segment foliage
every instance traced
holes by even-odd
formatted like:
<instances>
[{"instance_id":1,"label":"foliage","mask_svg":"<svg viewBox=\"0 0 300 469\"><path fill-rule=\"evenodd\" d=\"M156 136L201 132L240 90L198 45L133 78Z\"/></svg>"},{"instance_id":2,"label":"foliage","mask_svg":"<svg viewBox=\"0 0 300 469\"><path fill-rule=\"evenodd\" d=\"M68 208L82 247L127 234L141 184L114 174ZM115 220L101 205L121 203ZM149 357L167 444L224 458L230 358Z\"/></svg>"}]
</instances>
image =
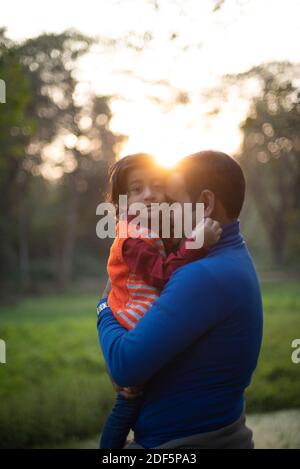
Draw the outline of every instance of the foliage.
<instances>
[{"instance_id":1,"label":"foliage","mask_svg":"<svg viewBox=\"0 0 300 469\"><path fill-rule=\"evenodd\" d=\"M299 135L300 123L300 90L291 80L288 76L276 73L276 68L265 67L261 69L259 77L263 82L262 93L254 99L250 114L242 126L244 137L240 161L245 171L247 178L249 195L253 200L260 216L260 220L266 231L274 260L278 266L282 266L287 260L300 256L299 230L300 226L300 139ZM286 69L281 64L281 68Z\"/></svg>"},{"instance_id":2,"label":"foliage","mask_svg":"<svg viewBox=\"0 0 300 469\"><path fill-rule=\"evenodd\" d=\"M96 206L105 196L108 167L114 160L124 137L113 133L109 127L112 116L110 108L110 97L94 95L91 91L81 92L76 76L77 60L90 49L92 39L72 30L59 34L44 34L19 44L11 42L1 30L0 43L0 75L7 83L7 104L1 105L0 126L0 182L1 226L0 277L3 294L16 289L22 292L31 291L35 287L37 266L42 262L49 265L47 278L64 289L74 275L75 251L79 256L85 251L92 259L99 248L95 234L96 218ZM76 251L76 245L82 248ZM104 242L104 250L108 247Z\"/></svg>"},{"instance_id":3,"label":"foliage","mask_svg":"<svg viewBox=\"0 0 300 469\"><path fill-rule=\"evenodd\" d=\"M0 307L0 337L7 341L7 364L0 367L0 401L0 441L2 447L21 447L65 441L74 438L82 438L99 433L114 398L114 393L106 373L97 340L95 307L97 300L96 296L77 293L73 295L68 294L27 299L14 305ZM291 343L300 328L300 295L297 283L264 284L264 299L265 319L263 348L253 382L247 392L247 410L251 412L265 412L279 409L300 408L299 367L291 362Z\"/></svg>"}]
</instances>

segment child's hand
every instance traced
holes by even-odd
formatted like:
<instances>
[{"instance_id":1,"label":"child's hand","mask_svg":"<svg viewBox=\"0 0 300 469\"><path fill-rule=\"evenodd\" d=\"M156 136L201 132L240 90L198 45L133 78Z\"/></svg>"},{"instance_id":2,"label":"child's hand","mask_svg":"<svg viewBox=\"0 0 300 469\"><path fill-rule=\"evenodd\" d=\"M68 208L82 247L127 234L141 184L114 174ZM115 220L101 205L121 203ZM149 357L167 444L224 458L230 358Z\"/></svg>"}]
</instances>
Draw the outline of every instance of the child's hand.
<instances>
[{"instance_id":1,"label":"child's hand","mask_svg":"<svg viewBox=\"0 0 300 469\"><path fill-rule=\"evenodd\" d=\"M222 231L222 230L221 226L219 222L210 218L205 218L204 223L204 247L208 247L214 245L220 238Z\"/></svg>"},{"instance_id":2,"label":"child's hand","mask_svg":"<svg viewBox=\"0 0 300 469\"><path fill-rule=\"evenodd\" d=\"M197 224L192 233L190 237L197 242L198 242L198 246L191 249L195 249L203 247L207 248L215 244L219 239L221 235L222 231L221 224L217 221L213 220L210 218L206 218Z\"/></svg>"}]
</instances>

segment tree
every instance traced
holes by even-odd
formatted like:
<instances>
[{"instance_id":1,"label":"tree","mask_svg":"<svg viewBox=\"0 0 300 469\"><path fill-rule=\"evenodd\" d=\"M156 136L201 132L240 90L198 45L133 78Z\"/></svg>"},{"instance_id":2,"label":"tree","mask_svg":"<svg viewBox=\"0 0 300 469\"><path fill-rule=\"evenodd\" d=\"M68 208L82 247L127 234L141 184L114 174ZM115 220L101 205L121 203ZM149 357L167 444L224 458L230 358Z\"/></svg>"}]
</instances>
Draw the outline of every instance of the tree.
<instances>
[{"instance_id":1,"label":"tree","mask_svg":"<svg viewBox=\"0 0 300 469\"><path fill-rule=\"evenodd\" d=\"M109 124L112 116L109 105L109 98L91 95L86 105L74 113L72 123L68 129L73 140L66 149L72 157L74 164L74 170L64 174L61 183L64 189L65 213L65 220L62 225L63 229L63 235L61 243L59 278L60 288L65 288L70 282L73 269L75 244L77 237L85 231L85 236L89 236L88 229L95 237L95 209L99 202L103 199L107 183L108 166L115 160L119 144L124 140L124 136L113 134L109 129Z\"/></svg>"},{"instance_id":2,"label":"tree","mask_svg":"<svg viewBox=\"0 0 300 469\"><path fill-rule=\"evenodd\" d=\"M21 280L21 286L26 289L30 284L30 257L40 259L47 258L51 262L56 257L58 269L57 276L61 287L66 287L73 271L75 243L79 233L84 237L95 225L95 207L100 200L107 180L107 166L114 160L123 137L115 135L108 129L111 116L109 97L98 97L90 92L82 102L75 74L77 59L89 49L93 40L74 31L68 31L61 34L46 34L19 44L9 41L2 32L0 63L0 74L7 82L7 103L1 108L7 112L0 115L0 163L2 235L5 242L1 243L0 265L3 269L3 277L9 278L9 273ZM51 158L50 152L58 154L58 160L51 164L60 176L56 183L49 184L46 180ZM82 207L81 199L89 194L90 208ZM92 220L86 217L87 213L93 213L93 226L84 225ZM83 224L78 225L78 219L83 220ZM43 210L49 210L46 217ZM102 180L103 188L98 187Z\"/></svg>"},{"instance_id":3,"label":"tree","mask_svg":"<svg viewBox=\"0 0 300 469\"><path fill-rule=\"evenodd\" d=\"M293 81L289 64L268 64L255 71L263 85L261 94L253 100L251 113L242 125L242 129L244 136L240 160L246 174L250 196L256 205L261 221L267 232L273 258L277 266L282 267L285 261L300 254L299 232L300 226L300 94L300 90ZM247 74L254 77L254 69Z\"/></svg>"},{"instance_id":4,"label":"tree","mask_svg":"<svg viewBox=\"0 0 300 469\"><path fill-rule=\"evenodd\" d=\"M29 82L26 76L24 68L20 61L19 51L5 35L4 30L0 30L0 77L6 82L6 104L0 104L0 210L1 217L0 226L0 236L1 240L0 251L0 279L5 287L5 280L15 271L17 260L14 243L15 239L16 210L17 196L19 188L23 181L20 173L24 159L24 147L28 143L36 128L36 120L27 113L33 98ZM21 265L26 263L26 252L20 248L20 257Z\"/></svg>"}]
</instances>

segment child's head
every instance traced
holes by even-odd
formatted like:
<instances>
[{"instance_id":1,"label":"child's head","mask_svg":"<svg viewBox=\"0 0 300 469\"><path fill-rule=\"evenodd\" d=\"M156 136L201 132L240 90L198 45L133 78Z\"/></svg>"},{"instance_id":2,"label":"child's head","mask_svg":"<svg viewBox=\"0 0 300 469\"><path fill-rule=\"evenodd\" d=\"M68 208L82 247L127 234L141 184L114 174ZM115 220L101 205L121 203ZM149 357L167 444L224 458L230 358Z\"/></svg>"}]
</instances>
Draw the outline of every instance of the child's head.
<instances>
[{"instance_id":1,"label":"child's head","mask_svg":"<svg viewBox=\"0 0 300 469\"><path fill-rule=\"evenodd\" d=\"M115 205L118 215L119 207L119 195L127 195L128 199L128 206L135 202L144 203L147 207L152 203L160 203L165 201L164 171L156 164L154 159L151 155L143 153L136 153L138 154L129 155L121 159L114 164L110 171L110 189L109 200Z\"/></svg>"}]
</instances>

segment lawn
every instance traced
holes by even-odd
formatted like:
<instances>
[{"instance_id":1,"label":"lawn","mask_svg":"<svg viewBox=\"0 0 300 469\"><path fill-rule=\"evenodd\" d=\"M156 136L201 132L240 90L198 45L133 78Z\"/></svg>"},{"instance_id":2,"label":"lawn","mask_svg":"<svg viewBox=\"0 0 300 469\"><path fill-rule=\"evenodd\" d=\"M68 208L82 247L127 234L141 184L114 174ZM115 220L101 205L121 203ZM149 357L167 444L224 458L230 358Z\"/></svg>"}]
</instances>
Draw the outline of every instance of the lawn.
<instances>
[{"instance_id":1,"label":"lawn","mask_svg":"<svg viewBox=\"0 0 300 469\"><path fill-rule=\"evenodd\" d=\"M266 412L275 410L295 408L300 408L300 364L297 365L292 362L291 356L294 349L290 346L294 338L300 338L300 287L299 283L282 284L263 284L264 322L264 334L262 350L257 368L252 383L247 392L247 408L248 412Z\"/></svg>"},{"instance_id":2,"label":"lawn","mask_svg":"<svg viewBox=\"0 0 300 469\"><path fill-rule=\"evenodd\" d=\"M0 338L5 340L7 345L7 365L0 365L0 447L27 447L48 443L57 443L74 438L86 438L99 432L114 397L97 342L95 308L97 296L80 293L26 299L14 305L0 307ZM290 284L267 284L263 285L265 317L263 348L258 368L251 386L247 392L247 412L264 412L281 409L300 408L300 365L293 364L291 360L291 343L293 339L300 338L300 291L298 283Z\"/></svg>"}]
</instances>

